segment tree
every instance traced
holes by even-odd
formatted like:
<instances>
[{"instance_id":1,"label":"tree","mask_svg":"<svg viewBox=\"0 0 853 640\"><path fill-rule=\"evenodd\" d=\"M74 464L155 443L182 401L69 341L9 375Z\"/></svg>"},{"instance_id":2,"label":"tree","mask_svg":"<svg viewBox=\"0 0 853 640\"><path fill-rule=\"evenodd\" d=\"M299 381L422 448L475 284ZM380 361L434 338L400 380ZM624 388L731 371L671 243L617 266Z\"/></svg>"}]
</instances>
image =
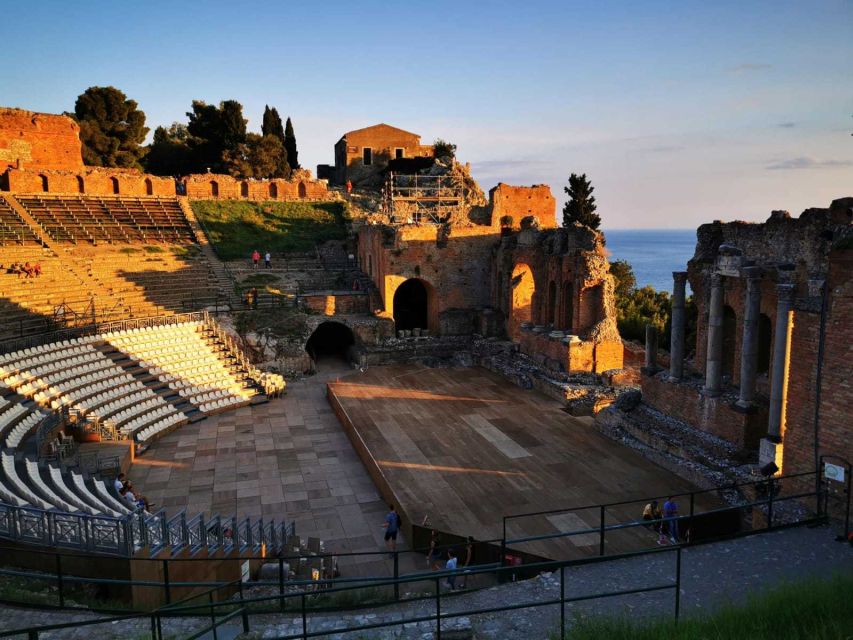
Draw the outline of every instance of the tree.
<instances>
[{"instance_id":1,"label":"tree","mask_svg":"<svg viewBox=\"0 0 853 640\"><path fill-rule=\"evenodd\" d=\"M617 299L626 298L633 294L636 288L636 278L633 272L632 266L627 261L621 260L617 260L610 263L609 273L614 277L615 283L614 293Z\"/></svg>"},{"instance_id":2,"label":"tree","mask_svg":"<svg viewBox=\"0 0 853 640\"><path fill-rule=\"evenodd\" d=\"M145 159L145 170L156 175L173 176L187 175L192 172L191 150L189 144L190 135L186 125L175 122L168 129L162 126L155 129L153 141L149 146Z\"/></svg>"},{"instance_id":3,"label":"tree","mask_svg":"<svg viewBox=\"0 0 853 640\"><path fill-rule=\"evenodd\" d=\"M569 184L563 191L570 197L563 209L563 227L570 227L576 222L595 230L599 229L601 222L600 216L595 213L596 209L595 197L592 195L594 188L584 174L579 175L572 173L569 179Z\"/></svg>"},{"instance_id":4,"label":"tree","mask_svg":"<svg viewBox=\"0 0 853 640\"><path fill-rule=\"evenodd\" d=\"M285 133L280 116L275 108L271 108L266 104L262 121L262 136L273 135L279 138L284 145L285 140Z\"/></svg>"},{"instance_id":5,"label":"tree","mask_svg":"<svg viewBox=\"0 0 853 640\"><path fill-rule=\"evenodd\" d=\"M285 126L283 142L285 151L286 151L288 164L292 170L296 170L300 168L298 161L298 153L296 140L294 131L290 117L288 117Z\"/></svg>"},{"instance_id":6,"label":"tree","mask_svg":"<svg viewBox=\"0 0 853 640\"><path fill-rule=\"evenodd\" d=\"M202 172L209 168L214 172L226 170L225 155L237 156L241 154L239 147L246 142L246 126L247 122L242 113L242 106L238 101L230 100L221 102L218 107L195 100L192 104L192 111L187 113L189 120L187 127L190 136L189 143L192 153L192 162L194 170Z\"/></svg>"},{"instance_id":7,"label":"tree","mask_svg":"<svg viewBox=\"0 0 853 640\"><path fill-rule=\"evenodd\" d=\"M235 148L224 152L224 162L227 172L239 178L248 178L267 179L277 177L286 177L290 174L284 149L281 141L276 135L267 135L263 136L250 132L246 137L246 141Z\"/></svg>"},{"instance_id":8,"label":"tree","mask_svg":"<svg viewBox=\"0 0 853 640\"><path fill-rule=\"evenodd\" d=\"M123 92L111 86L106 87L90 87L76 99L73 117L79 123L83 158L85 164L93 166L132 168L141 168L140 161L147 150L141 146L149 130L145 125L145 114L138 107L136 102L127 98Z\"/></svg>"},{"instance_id":9,"label":"tree","mask_svg":"<svg viewBox=\"0 0 853 640\"><path fill-rule=\"evenodd\" d=\"M437 158L443 158L454 159L456 154L457 146L438 137L433 144L434 156Z\"/></svg>"}]
</instances>

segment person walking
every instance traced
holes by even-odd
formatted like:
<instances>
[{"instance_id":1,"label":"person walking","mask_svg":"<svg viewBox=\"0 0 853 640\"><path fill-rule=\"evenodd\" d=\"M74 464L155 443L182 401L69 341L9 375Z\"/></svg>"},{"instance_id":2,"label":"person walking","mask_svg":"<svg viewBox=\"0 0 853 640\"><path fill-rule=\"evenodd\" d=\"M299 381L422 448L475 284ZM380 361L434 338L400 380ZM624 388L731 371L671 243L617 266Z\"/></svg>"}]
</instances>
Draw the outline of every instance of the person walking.
<instances>
[{"instance_id":1,"label":"person walking","mask_svg":"<svg viewBox=\"0 0 853 640\"><path fill-rule=\"evenodd\" d=\"M668 528L670 540L673 544L677 544L679 541L678 516L678 506L674 499L671 495L664 504L663 509L663 517L665 518Z\"/></svg>"},{"instance_id":2,"label":"person walking","mask_svg":"<svg viewBox=\"0 0 853 640\"><path fill-rule=\"evenodd\" d=\"M451 590L455 590L455 585L456 577L455 573L457 568L457 558L453 550L449 549L447 553L448 558L445 566L445 570L451 572L446 578L447 584Z\"/></svg>"},{"instance_id":3,"label":"person walking","mask_svg":"<svg viewBox=\"0 0 853 640\"><path fill-rule=\"evenodd\" d=\"M384 526L385 530L384 539L389 552L393 554L396 552L396 542L401 523L400 517L396 510L394 504L389 504L389 511L385 518Z\"/></svg>"},{"instance_id":4,"label":"person walking","mask_svg":"<svg viewBox=\"0 0 853 640\"><path fill-rule=\"evenodd\" d=\"M352 181L348 179L346 182L346 192L348 197L351 196L353 190L353 186Z\"/></svg>"},{"instance_id":5,"label":"person walking","mask_svg":"<svg viewBox=\"0 0 853 640\"><path fill-rule=\"evenodd\" d=\"M266 251L264 256L265 266L266 270L271 268L271 255L269 251Z\"/></svg>"},{"instance_id":6,"label":"person walking","mask_svg":"<svg viewBox=\"0 0 853 640\"><path fill-rule=\"evenodd\" d=\"M437 571L440 567L442 555L440 549L440 541L438 533L435 529L432 529L430 536L430 543L427 562L427 567L432 569L433 571Z\"/></svg>"},{"instance_id":7,"label":"person walking","mask_svg":"<svg viewBox=\"0 0 853 640\"><path fill-rule=\"evenodd\" d=\"M460 586L461 589L467 589L468 576L471 570L467 568L472 564L473 558L474 537L468 535L466 546L466 552L463 564L463 569L466 569L462 577L462 583Z\"/></svg>"},{"instance_id":8,"label":"person walking","mask_svg":"<svg viewBox=\"0 0 853 640\"><path fill-rule=\"evenodd\" d=\"M258 267L258 265L260 258L260 254L257 249L252 252L251 258L253 263L253 268L255 271Z\"/></svg>"}]
</instances>

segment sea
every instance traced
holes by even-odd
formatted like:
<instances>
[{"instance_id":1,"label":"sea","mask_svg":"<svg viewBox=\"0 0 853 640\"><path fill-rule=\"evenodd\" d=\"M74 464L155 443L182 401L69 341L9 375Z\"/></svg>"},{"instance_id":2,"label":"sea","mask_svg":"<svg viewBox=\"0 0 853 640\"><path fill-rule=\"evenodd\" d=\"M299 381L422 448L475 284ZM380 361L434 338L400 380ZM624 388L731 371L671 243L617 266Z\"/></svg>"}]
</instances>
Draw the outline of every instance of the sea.
<instances>
[{"instance_id":1,"label":"sea","mask_svg":"<svg viewBox=\"0 0 853 640\"><path fill-rule=\"evenodd\" d=\"M604 231L610 261L624 260L631 264L636 278L638 288L649 285L660 291L672 292L673 281L671 272L686 270L688 260L693 256L696 242L696 229L651 229L637 230L615 229Z\"/></svg>"}]
</instances>

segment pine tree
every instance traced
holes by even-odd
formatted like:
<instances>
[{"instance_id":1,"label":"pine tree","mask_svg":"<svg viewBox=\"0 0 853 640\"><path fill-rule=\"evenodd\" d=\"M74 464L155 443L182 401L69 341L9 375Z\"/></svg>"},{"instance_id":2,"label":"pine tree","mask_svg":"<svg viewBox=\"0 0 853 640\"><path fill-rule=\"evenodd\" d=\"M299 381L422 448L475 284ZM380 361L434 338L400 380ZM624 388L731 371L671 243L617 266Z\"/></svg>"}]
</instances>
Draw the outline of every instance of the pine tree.
<instances>
[{"instance_id":1,"label":"pine tree","mask_svg":"<svg viewBox=\"0 0 853 640\"><path fill-rule=\"evenodd\" d=\"M563 191L570 197L563 209L563 227L570 227L576 222L595 230L599 229L601 222L600 216L595 213L596 209L595 198L592 194L594 189L585 174L579 175L572 173L569 179L569 184Z\"/></svg>"},{"instance_id":2,"label":"pine tree","mask_svg":"<svg viewBox=\"0 0 853 640\"><path fill-rule=\"evenodd\" d=\"M145 114L138 107L136 102L127 98L123 92L113 87L90 87L76 99L74 114L69 114L76 119L80 126L83 157L85 164L93 166L135 168L141 168L140 162L147 148L141 146L149 130L145 125Z\"/></svg>"},{"instance_id":3,"label":"pine tree","mask_svg":"<svg viewBox=\"0 0 853 640\"><path fill-rule=\"evenodd\" d=\"M299 169L297 145L293 127L290 117L287 117L284 133L284 147L286 152L288 164L292 170Z\"/></svg>"}]
</instances>

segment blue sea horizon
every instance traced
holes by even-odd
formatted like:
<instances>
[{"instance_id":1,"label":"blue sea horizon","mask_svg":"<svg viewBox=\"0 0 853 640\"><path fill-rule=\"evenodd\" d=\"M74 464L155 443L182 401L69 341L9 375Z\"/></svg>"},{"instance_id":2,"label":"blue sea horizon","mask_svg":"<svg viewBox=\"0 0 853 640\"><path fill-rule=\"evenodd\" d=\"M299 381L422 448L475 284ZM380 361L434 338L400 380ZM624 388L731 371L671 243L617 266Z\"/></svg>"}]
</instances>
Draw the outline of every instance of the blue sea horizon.
<instances>
[{"instance_id":1,"label":"blue sea horizon","mask_svg":"<svg viewBox=\"0 0 853 640\"><path fill-rule=\"evenodd\" d=\"M624 260L631 264L639 287L650 285L657 290L672 293L672 272L686 270L687 264L694 254L696 241L696 229L667 229L605 229L604 233L610 261Z\"/></svg>"}]
</instances>

